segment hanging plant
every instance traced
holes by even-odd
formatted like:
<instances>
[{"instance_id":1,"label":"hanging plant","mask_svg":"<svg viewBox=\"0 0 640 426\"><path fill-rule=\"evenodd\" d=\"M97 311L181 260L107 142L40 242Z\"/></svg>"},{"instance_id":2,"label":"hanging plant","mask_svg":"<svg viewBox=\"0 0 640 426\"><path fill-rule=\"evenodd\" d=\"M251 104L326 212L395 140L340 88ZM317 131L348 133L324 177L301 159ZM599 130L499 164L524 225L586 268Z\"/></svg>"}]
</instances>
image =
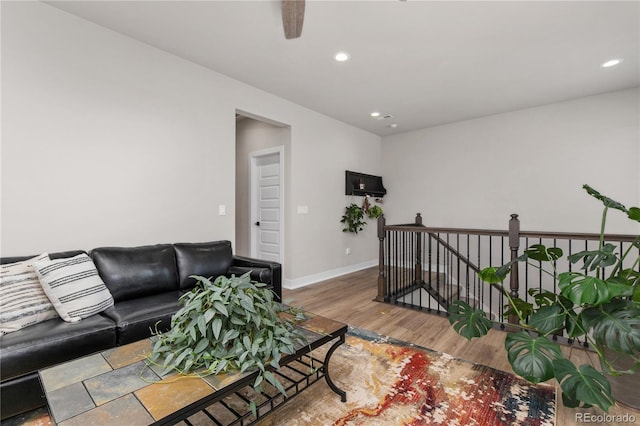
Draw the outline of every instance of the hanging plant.
<instances>
[{"instance_id":1,"label":"hanging plant","mask_svg":"<svg viewBox=\"0 0 640 426\"><path fill-rule=\"evenodd\" d=\"M370 207L367 213L369 218L373 219L377 219L378 217L382 216L383 212L382 208L379 206L375 205Z\"/></svg>"},{"instance_id":2,"label":"hanging plant","mask_svg":"<svg viewBox=\"0 0 640 426\"><path fill-rule=\"evenodd\" d=\"M354 203L352 203L345 208L345 212L340 222L346 224L342 231L345 232L351 232L357 234L358 232L363 230L366 223L364 220L364 212L362 208Z\"/></svg>"}]
</instances>

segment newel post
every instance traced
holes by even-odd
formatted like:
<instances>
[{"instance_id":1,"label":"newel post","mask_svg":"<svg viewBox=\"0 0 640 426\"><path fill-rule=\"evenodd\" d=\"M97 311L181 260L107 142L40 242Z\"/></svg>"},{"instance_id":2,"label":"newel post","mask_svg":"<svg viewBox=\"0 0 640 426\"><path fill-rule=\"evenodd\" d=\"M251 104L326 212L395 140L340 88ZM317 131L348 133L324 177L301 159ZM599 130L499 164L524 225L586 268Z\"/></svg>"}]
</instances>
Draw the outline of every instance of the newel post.
<instances>
[{"instance_id":1,"label":"newel post","mask_svg":"<svg viewBox=\"0 0 640 426\"><path fill-rule=\"evenodd\" d=\"M415 232L416 244L415 251L414 283L419 285L423 280L423 276L421 258L422 260L422 241L421 236L419 232ZM416 213L415 224L417 226L421 226L423 225L421 213Z\"/></svg>"},{"instance_id":2,"label":"newel post","mask_svg":"<svg viewBox=\"0 0 640 426\"><path fill-rule=\"evenodd\" d=\"M379 216L377 220L377 233L379 241L379 258L378 285L377 297L373 300L380 302L386 302L386 289L384 273L384 250L385 228L386 221L384 215Z\"/></svg>"},{"instance_id":3,"label":"newel post","mask_svg":"<svg viewBox=\"0 0 640 426\"><path fill-rule=\"evenodd\" d=\"M511 254L511 261L514 261L518 256L520 237L520 223L517 214L511 214L511 218L509 222L509 243ZM518 261L511 264L510 277L510 290L509 295L513 298L519 297L519 274ZM517 324L519 320L517 315L511 314L509 317L509 323Z\"/></svg>"}]
</instances>

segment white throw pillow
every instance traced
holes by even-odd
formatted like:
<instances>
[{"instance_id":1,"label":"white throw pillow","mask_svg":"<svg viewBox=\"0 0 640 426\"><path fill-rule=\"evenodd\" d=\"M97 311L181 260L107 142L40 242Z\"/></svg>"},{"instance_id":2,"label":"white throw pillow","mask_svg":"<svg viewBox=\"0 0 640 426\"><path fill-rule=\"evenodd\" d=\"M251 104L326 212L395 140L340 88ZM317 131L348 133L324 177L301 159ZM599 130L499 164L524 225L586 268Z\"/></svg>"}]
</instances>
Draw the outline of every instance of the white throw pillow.
<instances>
[{"instance_id":1,"label":"white throw pillow","mask_svg":"<svg viewBox=\"0 0 640 426\"><path fill-rule=\"evenodd\" d=\"M44 291L47 295L58 313L63 320L70 322L74 322L102 311L113 305L114 301L109 291L100 277L92 260L86 253L69 258L50 260L42 260L34 262L34 267Z\"/></svg>"},{"instance_id":2,"label":"white throw pillow","mask_svg":"<svg viewBox=\"0 0 640 426\"><path fill-rule=\"evenodd\" d=\"M43 291L33 266L34 261L49 260L47 253L24 261L0 265L0 334L13 332L25 327L54 318L58 316L51 302Z\"/></svg>"}]
</instances>

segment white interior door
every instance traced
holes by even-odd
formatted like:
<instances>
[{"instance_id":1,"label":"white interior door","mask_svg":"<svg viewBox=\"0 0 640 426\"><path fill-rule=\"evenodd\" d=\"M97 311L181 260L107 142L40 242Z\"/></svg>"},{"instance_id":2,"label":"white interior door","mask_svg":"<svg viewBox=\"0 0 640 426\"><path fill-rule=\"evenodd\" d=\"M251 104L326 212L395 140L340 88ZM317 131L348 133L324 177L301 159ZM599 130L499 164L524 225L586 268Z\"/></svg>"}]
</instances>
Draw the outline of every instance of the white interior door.
<instances>
[{"instance_id":1,"label":"white interior door","mask_svg":"<svg viewBox=\"0 0 640 426\"><path fill-rule=\"evenodd\" d=\"M280 262L282 258L282 221L283 208L282 204L283 184L283 174L281 149L276 152L262 154L254 152L251 156L251 173L252 177L251 206L251 256L259 259Z\"/></svg>"}]
</instances>

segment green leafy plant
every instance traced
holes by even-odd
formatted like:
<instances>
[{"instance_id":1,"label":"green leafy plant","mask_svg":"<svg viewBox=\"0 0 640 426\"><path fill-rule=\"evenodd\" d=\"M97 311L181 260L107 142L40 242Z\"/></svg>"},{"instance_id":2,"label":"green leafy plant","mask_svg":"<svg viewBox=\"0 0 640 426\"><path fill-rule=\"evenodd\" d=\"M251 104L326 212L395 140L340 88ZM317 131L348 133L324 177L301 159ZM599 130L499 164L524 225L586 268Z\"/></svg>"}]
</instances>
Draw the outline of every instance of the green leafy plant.
<instances>
[{"instance_id":1,"label":"green leafy plant","mask_svg":"<svg viewBox=\"0 0 640 426\"><path fill-rule=\"evenodd\" d=\"M634 249L640 251L640 235L635 239L624 253L616 254L616 246L605 242L605 227L608 209L620 210L631 220L640 222L640 209L636 207L629 208L599 193L587 185L583 185L588 194L602 202L604 206L601 224L599 245L596 250L587 250L567 256L569 264L582 263L580 271L557 272L554 262L564 256L561 249L537 244L530 247L521 256L502 266L485 268L478 275L486 283L502 285L509 303L504 316L514 315L518 318L520 331L506 334L505 345L509 362L516 373L532 383L538 383L555 378L560 385L564 404L569 407L583 407L598 406L606 412L614 402L608 377L624 374L636 374L640 363L640 255L632 255ZM526 262L550 275L557 283L558 292L539 289L528 290L535 304L509 296L509 289L503 283L515 262ZM449 308L450 322L457 333L469 339L486 335L493 324L482 310L473 308L463 301L455 301ZM600 371L590 365L577 366L563 355L559 344L547 338L563 331L568 338L587 341L600 360ZM605 348L633 361L630 370L617 371L605 353ZM542 264L549 265L546 270Z\"/></svg>"},{"instance_id":2,"label":"green leafy plant","mask_svg":"<svg viewBox=\"0 0 640 426\"><path fill-rule=\"evenodd\" d=\"M279 363L283 354L294 354L296 345L304 345L304 336L278 314L284 309L275 301L273 292L265 288L265 284L253 283L246 274L240 277L218 277L214 280L199 276L193 276L198 282L194 289L180 298L181 307L172 318L170 331L163 333L156 330L152 338L153 344L149 360L164 367L163 375L173 371L185 374L207 375L233 371L257 370L258 374L253 387L260 391L264 379L285 395L285 390L268 367L279 369Z\"/></svg>"},{"instance_id":3,"label":"green leafy plant","mask_svg":"<svg viewBox=\"0 0 640 426\"><path fill-rule=\"evenodd\" d=\"M364 220L364 211L361 207L354 203L352 203L345 208L345 212L340 222L346 224L342 231L345 232L351 232L357 234L358 232L363 230L365 225L368 224Z\"/></svg>"},{"instance_id":4,"label":"green leafy plant","mask_svg":"<svg viewBox=\"0 0 640 426\"><path fill-rule=\"evenodd\" d=\"M368 217L372 219L376 219L381 216L382 216L383 212L382 208L379 206L375 205L370 207L367 213Z\"/></svg>"}]
</instances>

